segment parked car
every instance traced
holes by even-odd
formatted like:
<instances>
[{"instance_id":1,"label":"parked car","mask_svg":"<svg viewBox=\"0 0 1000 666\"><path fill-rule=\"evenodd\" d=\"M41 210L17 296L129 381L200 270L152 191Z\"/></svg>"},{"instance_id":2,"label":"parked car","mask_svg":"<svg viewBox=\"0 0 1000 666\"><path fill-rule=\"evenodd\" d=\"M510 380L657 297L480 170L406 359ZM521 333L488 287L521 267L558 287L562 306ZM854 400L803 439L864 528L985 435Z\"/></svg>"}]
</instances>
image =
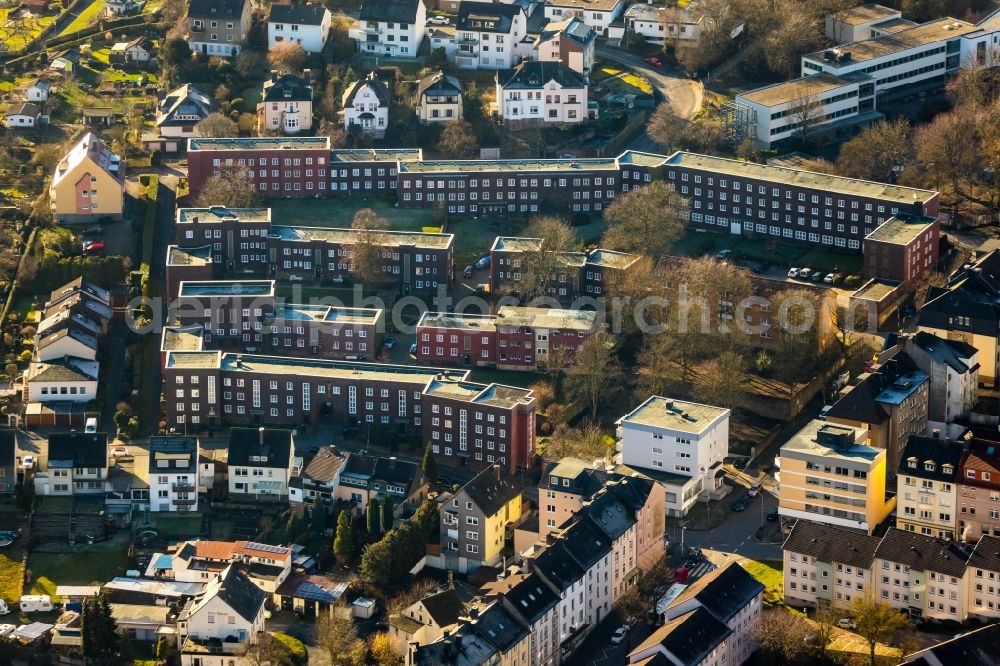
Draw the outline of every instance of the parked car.
<instances>
[{"instance_id":1,"label":"parked car","mask_svg":"<svg viewBox=\"0 0 1000 666\"><path fill-rule=\"evenodd\" d=\"M447 17L438 15L437 16L433 16L427 20L427 24L442 25L449 25L451 20Z\"/></svg>"},{"instance_id":2,"label":"parked car","mask_svg":"<svg viewBox=\"0 0 1000 666\"><path fill-rule=\"evenodd\" d=\"M645 59L645 62L653 67L659 68L663 66L662 60L659 57L652 56Z\"/></svg>"},{"instance_id":3,"label":"parked car","mask_svg":"<svg viewBox=\"0 0 1000 666\"><path fill-rule=\"evenodd\" d=\"M117 446L112 449L111 452L112 457L116 460L127 460L133 458L128 448L123 446Z\"/></svg>"},{"instance_id":4,"label":"parked car","mask_svg":"<svg viewBox=\"0 0 1000 666\"><path fill-rule=\"evenodd\" d=\"M716 253L715 258L720 261L727 261L732 258L732 250L728 249L723 249Z\"/></svg>"},{"instance_id":5,"label":"parked car","mask_svg":"<svg viewBox=\"0 0 1000 666\"><path fill-rule=\"evenodd\" d=\"M483 257L476 261L474 265L476 270L481 270L489 267L490 263L490 256L487 255Z\"/></svg>"},{"instance_id":6,"label":"parked car","mask_svg":"<svg viewBox=\"0 0 1000 666\"><path fill-rule=\"evenodd\" d=\"M463 273L463 278L467 279L472 277L473 275L473 267L472 265L468 265L464 268Z\"/></svg>"},{"instance_id":7,"label":"parked car","mask_svg":"<svg viewBox=\"0 0 1000 666\"><path fill-rule=\"evenodd\" d=\"M747 507L750 501L751 497L749 495L745 495L732 504L732 511L736 512L740 512L744 511Z\"/></svg>"},{"instance_id":8,"label":"parked car","mask_svg":"<svg viewBox=\"0 0 1000 666\"><path fill-rule=\"evenodd\" d=\"M88 417L85 423L85 433L96 433L98 423L96 417Z\"/></svg>"},{"instance_id":9,"label":"parked car","mask_svg":"<svg viewBox=\"0 0 1000 666\"><path fill-rule=\"evenodd\" d=\"M798 272L798 278L804 280L808 280L811 273L811 269L807 268L801 268Z\"/></svg>"},{"instance_id":10,"label":"parked car","mask_svg":"<svg viewBox=\"0 0 1000 666\"><path fill-rule=\"evenodd\" d=\"M83 252L86 254L97 254L102 253L105 249L105 244L100 241L96 241L92 242L88 241L83 244Z\"/></svg>"},{"instance_id":11,"label":"parked car","mask_svg":"<svg viewBox=\"0 0 1000 666\"><path fill-rule=\"evenodd\" d=\"M787 273L787 277L792 278L798 278L800 269L797 267L791 267Z\"/></svg>"},{"instance_id":12,"label":"parked car","mask_svg":"<svg viewBox=\"0 0 1000 666\"><path fill-rule=\"evenodd\" d=\"M779 512L777 508L770 510L766 515L766 520L769 522L773 522L777 521L779 516Z\"/></svg>"},{"instance_id":13,"label":"parked car","mask_svg":"<svg viewBox=\"0 0 1000 666\"><path fill-rule=\"evenodd\" d=\"M396 337L393 335L389 335L385 337L383 342L384 346L389 349L392 349L396 343Z\"/></svg>"},{"instance_id":14,"label":"parked car","mask_svg":"<svg viewBox=\"0 0 1000 666\"><path fill-rule=\"evenodd\" d=\"M99 236L104 234L104 228L99 225L95 225L87 228L84 232L85 235Z\"/></svg>"},{"instance_id":15,"label":"parked car","mask_svg":"<svg viewBox=\"0 0 1000 666\"><path fill-rule=\"evenodd\" d=\"M834 273L830 273L825 276L825 277L823 281L827 284L832 284L835 282L837 275Z\"/></svg>"},{"instance_id":16,"label":"parked car","mask_svg":"<svg viewBox=\"0 0 1000 666\"><path fill-rule=\"evenodd\" d=\"M762 486L761 482L757 481L751 486L748 491L748 497L756 497L760 493Z\"/></svg>"},{"instance_id":17,"label":"parked car","mask_svg":"<svg viewBox=\"0 0 1000 666\"><path fill-rule=\"evenodd\" d=\"M417 351L418 347L416 342L415 342L410 345L409 352L410 356L414 357L417 355Z\"/></svg>"},{"instance_id":18,"label":"parked car","mask_svg":"<svg viewBox=\"0 0 1000 666\"><path fill-rule=\"evenodd\" d=\"M754 262L750 267L752 272L756 274L762 273L769 268L769 264L766 262Z\"/></svg>"},{"instance_id":19,"label":"parked car","mask_svg":"<svg viewBox=\"0 0 1000 666\"><path fill-rule=\"evenodd\" d=\"M624 640L630 630L630 626L628 624L624 624L614 631L611 637L610 642L615 645L621 644Z\"/></svg>"},{"instance_id":20,"label":"parked car","mask_svg":"<svg viewBox=\"0 0 1000 666\"><path fill-rule=\"evenodd\" d=\"M26 470L34 468L34 456L25 456L22 460L22 468Z\"/></svg>"},{"instance_id":21,"label":"parked car","mask_svg":"<svg viewBox=\"0 0 1000 666\"><path fill-rule=\"evenodd\" d=\"M848 618L842 618L838 620L837 625L839 628L847 630L853 630L857 629L857 625L852 619Z\"/></svg>"}]
</instances>

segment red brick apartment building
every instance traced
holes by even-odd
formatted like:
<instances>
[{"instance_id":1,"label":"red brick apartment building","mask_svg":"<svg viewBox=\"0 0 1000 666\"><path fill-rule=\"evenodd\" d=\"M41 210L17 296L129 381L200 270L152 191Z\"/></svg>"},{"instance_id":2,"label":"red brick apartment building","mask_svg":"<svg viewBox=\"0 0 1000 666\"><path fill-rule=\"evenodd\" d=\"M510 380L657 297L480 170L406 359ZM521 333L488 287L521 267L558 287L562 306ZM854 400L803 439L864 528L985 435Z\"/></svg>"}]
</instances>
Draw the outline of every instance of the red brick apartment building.
<instances>
[{"instance_id":1,"label":"red brick apartment building","mask_svg":"<svg viewBox=\"0 0 1000 666\"><path fill-rule=\"evenodd\" d=\"M553 363L563 364L571 362L577 351L601 327L595 311L503 306L496 315L485 315L426 312L418 323L416 335L417 359L422 362L447 365L482 366L495 366L501 369L534 371Z\"/></svg>"},{"instance_id":2,"label":"red brick apartment building","mask_svg":"<svg viewBox=\"0 0 1000 666\"><path fill-rule=\"evenodd\" d=\"M165 296L171 300L176 298L181 281L209 281L221 276L221 271L218 264L214 262L212 246L208 244L200 247L180 247L172 244L167 247L165 267L166 271L165 279L166 287Z\"/></svg>"},{"instance_id":3,"label":"red brick apartment building","mask_svg":"<svg viewBox=\"0 0 1000 666\"><path fill-rule=\"evenodd\" d=\"M254 137L250 138L190 138L188 145L188 177L192 195L196 195L204 183L210 178L233 168L245 168L259 193L264 196L277 197L327 196L330 179L328 172L331 155L329 137Z\"/></svg>"},{"instance_id":4,"label":"red brick apartment building","mask_svg":"<svg viewBox=\"0 0 1000 666\"><path fill-rule=\"evenodd\" d=\"M563 267L553 278L554 283L549 290L549 294L561 302L584 296L599 297L606 295L609 283L623 275L638 262L640 256L631 254L602 249L595 249L585 252L565 252L560 255L560 262ZM516 286L521 277L519 270L526 254L540 251L543 246L543 239L516 237L497 237L490 251L490 285L492 293L516 292Z\"/></svg>"},{"instance_id":5,"label":"red brick apartment building","mask_svg":"<svg viewBox=\"0 0 1000 666\"><path fill-rule=\"evenodd\" d=\"M929 270L934 270L939 260L939 224L936 218L901 214L890 218L864 238L864 272L866 277L897 281L907 285Z\"/></svg>"},{"instance_id":6,"label":"red brick apartment building","mask_svg":"<svg viewBox=\"0 0 1000 666\"><path fill-rule=\"evenodd\" d=\"M164 368L163 400L168 427L195 430L224 425L326 423L377 426L393 432L420 434L425 441L439 442L439 452L449 463L481 467L497 461L512 470L531 464L534 456L534 396L526 389L468 382L466 371L431 368L203 351L168 351Z\"/></svg>"},{"instance_id":7,"label":"red brick apartment building","mask_svg":"<svg viewBox=\"0 0 1000 666\"><path fill-rule=\"evenodd\" d=\"M225 275L233 276L239 274L262 274L266 263L267 239L271 226L271 212L269 208L238 209L216 206L209 208L178 208L176 213L175 234L175 245L184 248L210 246L211 250L211 259Z\"/></svg>"},{"instance_id":8,"label":"red brick apartment building","mask_svg":"<svg viewBox=\"0 0 1000 666\"><path fill-rule=\"evenodd\" d=\"M244 352L361 360L374 356L380 345L385 323L383 309L338 307L309 304L287 304L275 299L274 280L244 280L237 281L182 282L170 313L171 324L180 328L198 327L201 331L196 348L186 336L177 350L236 350ZM165 352L175 347L164 347ZM182 339L175 336L170 341Z\"/></svg>"}]
</instances>

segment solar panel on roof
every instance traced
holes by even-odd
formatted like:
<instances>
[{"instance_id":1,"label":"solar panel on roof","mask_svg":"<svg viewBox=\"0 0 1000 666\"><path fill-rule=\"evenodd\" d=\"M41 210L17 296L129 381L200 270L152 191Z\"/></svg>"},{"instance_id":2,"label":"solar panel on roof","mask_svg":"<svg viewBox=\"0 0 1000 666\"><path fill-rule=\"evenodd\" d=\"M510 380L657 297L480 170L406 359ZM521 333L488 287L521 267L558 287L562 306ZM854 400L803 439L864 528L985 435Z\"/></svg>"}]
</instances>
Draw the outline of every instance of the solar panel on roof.
<instances>
[{"instance_id":1,"label":"solar panel on roof","mask_svg":"<svg viewBox=\"0 0 1000 666\"><path fill-rule=\"evenodd\" d=\"M247 542L246 548L263 552L282 554L288 551L287 547L280 546L276 546L254 542Z\"/></svg>"}]
</instances>

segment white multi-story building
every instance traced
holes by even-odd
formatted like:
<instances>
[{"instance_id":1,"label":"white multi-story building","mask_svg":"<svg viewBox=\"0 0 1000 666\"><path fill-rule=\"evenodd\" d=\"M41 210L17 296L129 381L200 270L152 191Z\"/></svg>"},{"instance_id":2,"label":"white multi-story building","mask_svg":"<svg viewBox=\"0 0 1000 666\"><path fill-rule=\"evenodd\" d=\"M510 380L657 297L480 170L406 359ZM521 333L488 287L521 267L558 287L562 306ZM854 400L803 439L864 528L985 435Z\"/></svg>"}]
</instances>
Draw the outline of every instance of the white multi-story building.
<instances>
[{"instance_id":1,"label":"white multi-story building","mask_svg":"<svg viewBox=\"0 0 1000 666\"><path fill-rule=\"evenodd\" d=\"M901 11L875 3L867 3L828 15L825 20L825 34L827 38L837 44L842 44L871 39L882 34L880 27L884 30L888 30L901 23L912 26L917 24L901 20Z\"/></svg>"},{"instance_id":2,"label":"white multi-story building","mask_svg":"<svg viewBox=\"0 0 1000 666\"><path fill-rule=\"evenodd\" d=\"M155 436L150 439L148 478L149 487L150 509L155 512L189 512L198 510L199 440L193 437L161 437Z\"/></svg>"},{"instance_id":3,"label":"white multi-story building","mask_svg":"<svg viewBox=\"0 0 1000 666\"><path fill-rule=\"evenodd\" d=\"M454 61L460 68L512 69L531 45L525 42L527 31L527 16L520 5L472 1L463 1L460 6L456 25Z\"/></svg>"},{"instance_id":4,"label":"white multi-story building","mask_svg":"<svg viewBox=\"0 0 1000 666\"><path fill-rule=\"evenodd\" d=\"M722 486L721 471L724 458L728 454L730 409L652 396L617 422L621 462L625 465L668 475L683 480L678 483L671 483L667 493L667 514L671 516L683 516L701 495L717 492Z\"/></svg>"},{"instance_id":5,"label":"white multi-story building","mask_svg":"<svg viewBox=\"0 0 1000 666\"><path fill-rule=\"evenodd\" d=\"M524 61L511 71L502 75L498 72L496 79L497 102L504 121L516 124L571 123L582 122L588 118L588 85L586 79L561 63L530 61Z\"/></svg>"},{"instance_id":6,"label":"white multi-story building","mask_svg":"<svg viewBox=\"0 0 1000 666\"><path fill-rule=\"evenodd\" d=\"M359 51L365 55L373 55L411 58L416 57L425 35L427 14L423 0L367 0L362 6L358 24L350 29L349 36L356 41Z\"/></svg>"},{"instance_id":7,"label":"white multi-story building","mask_svg":"<svg viewBox=\"0 0 1000 666\"><path fill-rule=\"evenodd\" d=\"M383 136L388 123L389 107L389 90L385 83L371 72L367 77L351 84L345 91L342 98L342 107L343 121L345 128L348 132L357 131L376 137Z\"/></svg>"},{"instance_id":8,"label":"white multi-story building","mask_svg":"<svg viewBox=\"0 0 1000 666\"><path fill-rule=\"evenodd\" d=\"M331 24L331 13L325 6L318 4L272 4L267 25L269 51L279 44L291 42L300 46L308 53L317 53L323 50L328 40Z\"/></svg>"},{"instance_id":9,"label":"white multi-story building","mask_svg":"<svg viewBox=\"0 0 1000 666\"><path fill-rule=\"evenodd\" d=\"M906 350L917 366L929 376L928 411L929 425L950 424L970 413L978 401L979 351L971 345L961 340L950 340L922 330L906 340Z\"/></svg>"},{"instance_id":10,"label":"white multi-story building","mask_svg":"<svg viewBox=\"0 0 1000 666\"><path fill-rule=\"evenodd\" d=\"M836 607L846 607L870 590L874 595L874 580L872 576L872 562L881 539L859 531L798 519L783 546L784 600L790 606L815 606L820 603L827 603Z\"/></svg>"},{"instance_id":11,"label":"white multi-story building","mask_svg":"<svg viewBox=\"0 0 1000 666\"><path fill-rule=\"evenodd\" d=\"M840 76L828 73L818 73L809 76L756 89L737 95L735 99L737 126L744 136L753 139L758 146L768 149L790 141L806 140L815 144L843 141L883 116L875 110L875 79L867 74L853 73Z\"/></svg>"},{"instance_id":12,"label":"white multi-story building","mask_svg":"<svg viewBox=\"0 0 1000 666\"><path fill-rule=\"evenodd\" d=\"M801 65L802 77L824 72L840 77L855 73L867 74L875 78L875 91L880 101L943 88L949 77L962 68L977 64L995 64L999 26L988 18L978 25L946 17L899 31L802 56Z\"/></svg>"},{"instance_id":13,"label":"white multi-story building","mask_svg":"<svg viewBox=\"0 0 1000 666\"><path fill-rule=\"evenodd\" d=\"M286 498L289 494L289 482L301 466L301 459L294 456L294 444L291 430L267 429L261 427L257 429L235 428L230 430L228 468L228 487L230 494L247 495L271 499Z\"/></svg>"},{"instance_id":14,"label":"white multi-story building","mask_svg":"<svg viewBox=\"0 0 1000 666\"><path fill-rule=\"evenodd\" d=\"M737 563L732 561L725 566L708 573L682 591L665 609L665 622L628 655L628 664L650 663L650 659L658 655L667 659L662 663L677 664L695 664L707 666L743 664L758 647L757 634L761 617L764 586ZM691 658L693 653L701 657L696 660Z\"/></svg>"},{"instance_id":15,"label":"white multi-story building","mask_svg":"<svg viewBox=\"0 0 1000 666\"><path fill-rule=\"evenodd\" d=\"M704 17L697 9L697 2L691 2L686 8L658 6L641 3L631 4L623 15L626 29L645 38L648 42L659 44L669 41L681 44L695 44L700 39Z\"/></svg>"},{"instance_id":16,"label":"white multi-story building","mask_svg":"<svg viewBox=\"0 0 1000 666\"><path fill-rule=\"evenodd\" d=\"M49 362L32 362L24 373L24 402L59 402L86 403L96 399L99 373L99 362L90 360L69 357L64 359L54 359Z\"/></svg>"},{"instance_id":17,"label":"white multi-story building","mask_svg":"<svg viewBox=\"0 0 1000 666\"><path fill-rule=\"evenodd\" d=\"M235 645L245 645L257 642L259 633L264 631L266 594L255 586L239 571L237 565L227 567L212 579L200 593L188 601L177 618L177 629L178 643L182 653L189 652L188 664L201 664L196 660L198 644L208 646L213 642L224 645L228 643L230 654L238 654Z\"/></svg>"},{"instance_id":18,"label":"white multi-story building","mask_svg":"<svg viewBox=\"0 0 1000 666\"><path fill-rule=\"evenodd\" d=\"M620 17L626 4L624 0L548 0L544 6L544 16L551 20L561 20L576 17L593 28L601 35L606 35L609 26Z\"/></svg>"}]
</instances>

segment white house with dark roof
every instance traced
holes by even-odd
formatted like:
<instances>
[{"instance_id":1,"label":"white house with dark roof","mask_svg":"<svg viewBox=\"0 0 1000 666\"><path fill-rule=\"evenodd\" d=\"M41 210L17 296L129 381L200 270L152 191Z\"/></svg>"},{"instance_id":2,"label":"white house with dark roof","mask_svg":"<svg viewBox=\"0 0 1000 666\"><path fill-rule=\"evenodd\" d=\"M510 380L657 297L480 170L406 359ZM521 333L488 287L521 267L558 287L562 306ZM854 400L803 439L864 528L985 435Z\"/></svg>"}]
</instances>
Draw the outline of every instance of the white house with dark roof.
<instances>
[{"instance_id":1,"label":"white house with dark roof","mask_svg":"<svg viewBox=\"0 0 1000 666\"><path fill-rule=\"evenodd\" d=\"M588 118L588 83L584 77L560 62L524 61L509 72L498 72L496 78L496 97L501 117L507 122L518 124L568 123L582 122Z\"/></svg>"},{"instance_id":2,"label":"white house with dark roof","mask_svg":"<svg viewBox=\"0 0 1000 666\"><path fill-rule=\"evenodd\" d=\"M30 102L43 102L47 101L52 93L53 86L50 82L43 79L36 79L28 84L25 88L25 99Z\"/></svg>"},{"instance_id":3,"label":"white house with dark roof","mask_svg":"<svg viewBox=\"0 0 1000 666\"><path fill-rule=\"evenodd\" d=\"M37 335L35 342L35 360L45 362L50 362L69 357L73 357L92 361L96 360L98 345L97 337L76 326L69 326L55 331Z\"/></svg>"},{"instance_id":4,"label":"white house with dark roof","mask_svg":"<svg viewBox=\"0 0 1000 666\"><path fill-rule=\"evenodd\" d=\"M906 351L917 366L929 376L928 399L928 419L930 423L950 424L970 413L978 401L979 351L971 345L960 340L947 339L926 331L921 331L906 339Z\"/></svg>"},{"instance_id":5,"label":"white house with dark roof","mask_svg":"<svg viewBox=\"0 0 1000 666\"><path fill-rule=\"evenodd\" d=\"M41 121L41 109L37 104L30 102L19 102L9 105L4 114L4 122L7 128L12 129L32 129L39 125Z\"/></svg>"},{"instance_id":6,"label":"white house with dark roof","mask_svg":"<svg viewBox=\"0 0 1000 666\"><path fill-rule=\"evenodd\" d=\"M413 58L417 55L425 35L427 16L426 6L423 0L367 0L362 4L358 23L350 29L349 36L356 41L358 50L365 55Z\"/></svg>"},{"instance_id":7,"label":"white house with dark roof","mask_svg":"<svg viewBox=\"0 0 1000 666\"><path fill-rule=\"evenodd\" d=\"M340 480L340 472L347 460L347 455L339 453L333 446L326 446L317 450L312 459L300 475L291 480L289 488L289 502L293 508L307 505L311 506L317 493L323 502L329 505L336 499L336 490Z\"/></svg>"},{"instance_id":8,"label":"white house with dark roof","mask_svg":"<svg viewBox=\"0 0 1000 666\"><path fill-rule=\"evenodd\" d=\"M515 66L531 45L527 41L527 16L520 5L466 0L460 4L456 25L456 49L453 62L459 67L470 69L509 69Z\"/></svg>"},{"instance_id":9,"label":"white house with dark roof","mask_svg":"<svg viewBox=\"0 0 1000 666\"><path fill-rule=\"evenodd\" d=\"M228 487L231 494L255 496L259 499L269 499L276 500L287 497L289 493L289 483L301 461L294 456L293 431L261 427L257 429L247 428L234 428L230 430L228 468ZM274 380L270 389L272 393L277 390L278 381Z\"/></svg>"},{"instance_id":10,"label":"white house with dark roof","mask_svg":"<svg viewBox=\"0 0 1000 666\"><path fill-rule=\"evenodd\" d=\"M593 65L597 31L578 18L574 17L566 20L549 22L533 41L531 48L530 59L542 61L560 62L579 74L589 75Z\"/></svg>"},{"instance_id":11,"label":"white house with dark roof","mask_svg":"<svg viewBox=\"0 0 1000 666\"><path fill-rule=\"evenodd\" d=\"M268 46L269 51L279 44L291 42L300 46L308 53L317 53L323 50L329 37L331 22L331 13L323 4L308 4L296 2L291 4L272 4L267 22Z\"/></svg>"},{"instance_id":12,"label":"white house with dark roof","mask_svg":"<svg viewBox=\"0 0 1000 666\"><path fill-rule=\"evenodd\" d=\"M311 129L313 124L313 88L306 79L289 74L279 76L274 72L263 84L262 101L257 104L257 124L259 132L271 131L286 134L294 134Z\"/></svg>"},{"instance_id":13,"label":"white house with dark roof","mask_svg":"<svg viewBox=\"0 0 1000 666\"><path fill-rule=\"evenodd\" d=\"M427 76L420 80L414 98L414 110L417 117L423 124L446 122L463 118L462 83L456 78L439 71Z\"/></svg>"},{"instance_id":14,"label":"white house with dark roof","mask_svg":"<svg viewBox=\"0 0 1000 666\"><path fill-rule=\"evenodd\" d=\"M148 474L150 510L156 512L193 512L198 510L198 490L199 440L194 437L165 437L153 436L149 442Z\"/></svg>"},{"instance_id":15,"label":"white house with dark roof","mask_svg":"<svg viewBox=\"0 0 1000 666\"><path fill-rule=\"evenodd\" d=\"M265 604L267 595L247 579L236 566L228 566L204 587L201 592L187 602L177 618L177 635L181 653L192 653L190 664L195 664L196 655L200 653L199 646L215 644L229 644L230 654L238 654L236 646L257 643L258 635L265 630Z\"/></svg>"},{"instance_id":16,"label":"white house with dark roof","mask_svg":"<svg viewBox=\"0 0 1000 666\"><path fill-rule=\"evenodd\" d=\"M96 400L99 365L97 361L70 357L65 359L55 359L50 362L32 362L24 373L24 402L62 402L85 403Z\"/></svg>"},{"instance_id":17,"label":"white house with dark roof","mask_svg":"<svg viewBox=\"0 0 1000 666\"><path fill-rule=\"evenodd\" d=\"M627 3L623 0L548 0L544 6L544 16L551 20L559 20L576 17L595 29L601 35L607 35L608 27L621 16Z\"/></svg>"},{"instance_id":18,"label":"white house with dark roof","mask_svg":"<svg viewBox=\"0 0 1000 666\"><path fill-rule=\"evenodd\" d=\"M342 114L344 126L348 132L357 131L378 138L383 136L388 123L390 96L388 86L372 71L364 78L349 85L342 96Z\"/></svg>"},{"instance_id":19,"label":"white house with dark roof","mask_svg":"<svg viewBox=\"0 0 1000 666\"><path fill-rule=\"evenodd\" d=\"M198 136L196 125L212 112L212 100L206 95L190 84L184 84L167 94L158 104L156 120L156 127L161 137L185 137Z\"/></svg>"}]
</instances>

